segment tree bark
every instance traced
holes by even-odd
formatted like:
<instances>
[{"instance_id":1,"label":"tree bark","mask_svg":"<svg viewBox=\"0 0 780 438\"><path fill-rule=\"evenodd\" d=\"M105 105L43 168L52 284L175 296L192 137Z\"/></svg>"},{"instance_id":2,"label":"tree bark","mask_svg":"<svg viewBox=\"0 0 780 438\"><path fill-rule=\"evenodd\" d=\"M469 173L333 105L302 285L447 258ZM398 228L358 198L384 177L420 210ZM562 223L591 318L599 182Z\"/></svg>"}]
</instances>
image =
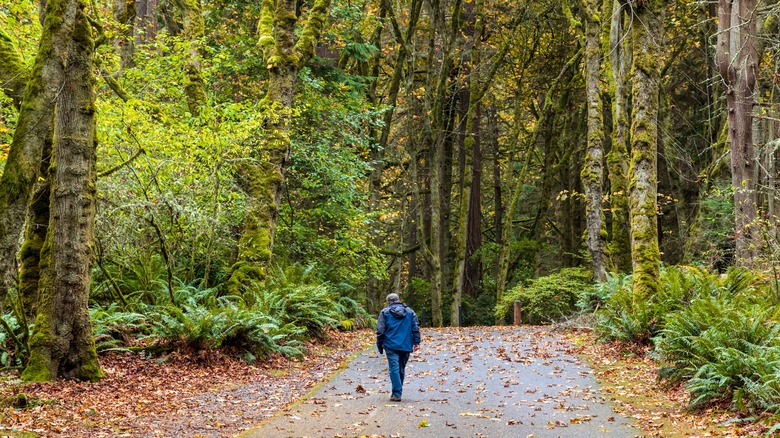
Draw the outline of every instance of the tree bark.
<instances>
[{"instance_id":1,"label":"tree bark","mask_svg":"<svg viewBox=\"0 0 780 438\"><path fill-rule=\"evenodd\" d=\"M585 0L583 4L585 17L585 73L587 108L587 147L581 177L585 196L586 216L586 246L591 259L591 265L595 280L606 281L605 257L604 250L606 235L603 223L602 202L604 168L604 134L603 107L599 85L601 48L600 37L601 22L599 11L600 4L595 0Z\"/></svg>"},{"instance_id":2,"label":"tree bark","mask_svg":"<svg viewBox=\"0 0 780 438\"><path fill-rule=\"evenodd\" d=\"M64 74L64 61L67 57L67 43L74 32L77 2L69 0L58 0L46 3L45 18L37 55L25 90L7 160L0 182L0 217L0 309L8 291L17 281L17 255L19 238L23 229L34 184L41 176L43 154L50 155L53 129L54 100L61 86ZM54 11L50 19L49 11Z\"/></svg>"},{"instance_id":3,"label":"tree bark","mask_svg":"<svg viewBox=\"0 0 780 438\"><path fill-rule=\"evenodd\" d=\"M718 20L717 61L720 73L726 87L726 95L728 122L728 131L731 155L732 184L734 192L734 204L736 247L736 264L743 266L753 266L756 253L757 228L756 182L755 178L756 160L752 129L752 115L757 68L756 33L757 12L755 0L718 0Z\"/></svg>"},{"instance_id":4,"label":"tree bark","mask_svg":"<svg viewBox=\"0 0 780 438\"><path fill-rule=\"evenodd\" d=\"M59 8L48 11L46 20L61 18L54 15L61 11L74 14L74 29L69 40L54 40L68 48L64 79L56 100L56 120L54 168L51 195L50 231L42 251L40 305L33 334L30 341L30 359L22 375L25 381L49 381L59 377L96 381L103 376L97 357L88 309L88 304L93 254L93 237L96 208L96 172L95 97L91 58L94 48L91 36L91 28L84 11L84 3L68 0ZM57 4L58 0L49 0L49 4Z\"/></svg>"},{"instance_id":5,"label":"tree bark","mask_svg":"<svg viewBox=\"0 0 780 438\"><path fill-rule=\"evenodd\" d=\"M612 83L612 113L613 123L611 148L606 157L610 186L610 211L612 216L611 229L611 239L608 246L608 251L613 269L619 272L630 272L632 268L629 219L628 192L628 140L629 126L627 109L628 89L625 84L626 70L631 63L631 51L626 41L630 36L622 26L624 13L621 7L621 0L614 0L614 8L612 14L609 45L609 57Z\"/></svg>"},{"instance_id":6,"label":"tree bark","mask_svg":"<svg viewBox=\"0 0 780 438\"><path fill-rule=\"evenodd\" d=\"M460 167L462 172L458 219L456 235L453 283L454 288L451 309L450 325L456 327L460 326L460 311L462 296L466 287L466 275L468 234L470 213L474 207L471 204L480 194L472 195L474 178L474 160L477 125L479 121L477 117L477 108L479 104L479 97L480 81L479 68L481 61L480 44L484 31L483 0L476 0L473 11L474 23L467 26L471 39L469 47L464 62L469 63L469 84L467 96L462 103L466 105L463 147L463 153Z\"/></svg>"},{"instance_id":7,"label":"tree bark","mask_svg":"<svg viewBox=\"0 0 780 438\"><path fill-rule=\"evenodd\" d=\"M637 297L652 297L659 291L660 259L657 231L657 127L658 119L660 60L662 56L660 40L663 34L662 17L664 13L665 2L658 0L648 0L640 7L633 7L633 22L644 24L631 26L631 35L633 46L633 60L631 72L632 90L631 164L629 171L629 185L633 274L633 291Z\"/></svg>"}]
</instances>

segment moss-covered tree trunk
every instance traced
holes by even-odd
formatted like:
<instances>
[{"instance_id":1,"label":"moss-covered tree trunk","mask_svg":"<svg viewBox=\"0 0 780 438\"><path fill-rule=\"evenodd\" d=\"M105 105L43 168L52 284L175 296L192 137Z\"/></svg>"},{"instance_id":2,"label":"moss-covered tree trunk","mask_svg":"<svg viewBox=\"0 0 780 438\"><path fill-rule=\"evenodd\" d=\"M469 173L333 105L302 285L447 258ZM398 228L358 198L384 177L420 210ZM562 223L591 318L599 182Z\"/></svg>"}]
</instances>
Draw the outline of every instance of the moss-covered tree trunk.
<instances>
[{"instance_id":1,"label":"moss-covered tree trunk","mask_svg":"<svg viewBox=\"0 0 780 438\"><path fill-rule=\"evenodd\" d=\"M18 242L23 229L34 184L41 176L43 153L49 154L52 140L54 100L62 84L67 45L74 30L77 5L75 1L53 0L46 3L42 33L36 57L20 108L8 157L0 182L0 263L0 308L4 301L8 290L16 284L18 274L17 261Z\"/></svg>"},{"instance_id":2,"label":"moss-covered tree trunk","mask_svg":"<svg viewBox=\"0 0 780 438\"><path fill-rule=\"evenodd\" d=\"M611 147L606 157L610 187L610 211L612 216L611 227L611 239L608 245L608 252L613 270L620 272L630 272L632 268L629 223L628 188L628 143L629 125L627 108L628 96L628 87L626 87L627 68L631 63L631 51L628 44L630 36L623 27L624 14L620 0L614 0L614 6L611 17L609 44L609 56L611 79L612 113L613 123L611 139Z\"/></svg>"},{"instance_id":3,"label":"moss-covered tree trunk","mask_svg":"<svg viewBox=\"0 0 780 438\"><path fill-rule=\"evenodd\" d=\"M205 104L207 99L204 81L202 75L202 52L201 47L205 29L201 0L174 0L176 7L181 11L183 22L183 36L189 44L185 69L185 77L184 89L189 111L194 116L198 116L201 106Z\"/></svg>"},{"instance_id":4,"label":"moss-covered tree trunk","mask_svg":"<svg viewBox=\"0 0 780 438\"><path fill-rule=\"evenodd\" d=\"M284 170L291 146L290 131L295 82L299 71L314 53L316 44L325 27L331 0L315 0L299 38L295 42L295 27L298 19L295 0L264 0L261 7L261 16L258 25L258 45L262 51L269 74L268 89L263 101L267 115L263 132L254 157L238 167L240 183L247 197L243 231L239 241L237 260L233 267L227 287L230 293L238 293L243 285L252 281L264 281L271 258Z\"/></svg>"},{"instance_id":5,"label":"moss-covered tree trunk","mask_svg":"<svg viewBox=\"0 0 780 438\"><path fill-rule=\"evenodd\" d=\"M636 296L641 297L653 296L658 292L660 272L660 256L657 231L657 159L659 84L661 51L663 34L662 18L666 2L659 0L650 0L644 2L641 6L633 5L633 23L643 23L631 27L631 35L633 48L633 61L631 71L632 90L631 161L629 171L629 197L632 251L633 277L633 289Z\"/></svg>"},{"instance_id":6,"label":"moss-covered tree trunk","mask_svg":"<svg viewBox=\"0 0 780 438\"><path fill-rule=\"evenodd\" d=\"M11 98L15 107L19 108L22 101L25 87L29 79L29 72L20 53L13 40L6 32L3 28L0 28L0 90L7 96Z\"/></svg>"},{"instance_id":7,"label":"moss-covered tree trunk","mask_svg":"<svg viewBox=\"0 0 780 438\"><path fill-rule=\"evenodd\" d=\"M69 39L54 39L54 43L68 48L65 59L65 76L55 102L56 110L55 149L53 161L49 231L42 253L41 266L40 303L34 331L30 343L31 356L21 378L27 381L48 381L60 377L94 381L103 376L97 357L88 309L94 226L96 207L96 168L95 97L91 58L94 50L90 25L85 14L83 3L75 0L49 0L55 7L47 10L46 20L67 20L63 15L73 14L74 29Z\"/></svg>"},{"instance_id":8,"label":"moss-covered tree trunk","mask_svg":"<svg viewBox=\"0 0 780 438\"><path fill-rule=\"evenodd\" d=\"M756 159L752 128L752 115L757 71L756 24L758 17L756 9L756 0L718 0L718 19L717 62L721 76L726 87L726 96L728 123L728 132L731 155L732 184L734 192L734 203L736 250L736 264L750 267L754 262L758 232L756 228L757 209L756 198Z\"/></svg>"},{"instance_id":9,"label":"moss-covered tree trunk","mask_svg":"<svg viewBox=\"0 0 780 438\"><path fill-rule=\"evenodd\" d=\"M603 107L599 82L601 68L600 64L601 52L600 33L601 29L600 4L597 0L584 0L583 5L585 20L585 77L587 108L587 147L581 175L581 179L585 196L586 218L586 229L585 244L591 259L591 265L595 279L602 281L606 280L605 252L606 232L604 228L602 201L604 170L604 134Z\"/></svg>"}]
</instances>

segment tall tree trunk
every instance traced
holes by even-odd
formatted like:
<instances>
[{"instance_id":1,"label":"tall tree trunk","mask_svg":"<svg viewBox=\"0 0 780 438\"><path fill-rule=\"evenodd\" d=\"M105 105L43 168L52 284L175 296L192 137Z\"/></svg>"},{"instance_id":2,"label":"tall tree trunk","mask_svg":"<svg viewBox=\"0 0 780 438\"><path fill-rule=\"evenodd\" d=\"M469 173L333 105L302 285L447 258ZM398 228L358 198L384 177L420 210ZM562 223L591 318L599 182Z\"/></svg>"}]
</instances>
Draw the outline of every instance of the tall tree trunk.
<instances>
[{"instance_id":1,"label":"tall tree trunk","mask_svg":"<svg viewBox=\"0 0 780 438\"><path fill-rule=\"evenodd\" d=\"M606 273L604 249L606 233L604 229L602 211L602 202L604 166L604 133L603 108L599 84L601 51L600 36L601 25L599 9L601 4L595 0L584 0L585 26L585 74L587 105L587 147L581 176L586 202L586 246L591 259L591 266L596 280L601 281L606 280Z\"/></svg>"},{"instance_id":2,"label":"tall tree trunk","mask_svg":"<svg viewBox=\"0 0 780 438\"><path fill-rule=\"evenodd\" d=\"M62 84L67 45L74 31L77 2L66 0L53 1L46 4L46 11L40 15L46 18L51 10L55 16L44 20L38 51L20 109L7 161L0 179L0 229L0 309L9 290L16 283L18 242L23 229L29 203L35 182L41 177L42 159L44 152L49 155L52 138L54 109L52 104Z\"/></svg>"},{"instance_id":3,"label":"tall tree trunk","mask_svg":"<svg viewBox=\"0 0 780 438\"><path fill-rule=\"evenodd\" d=\"M629 126L627 109L628 91L625 82L627 75L627 68L631 63L631 50L627 50L626 39L630 37L622 26L624 13L621 7L621 0L614 0L614 6L611 21L609 48L612 85L612 114L613 123L611 148L606 158L610 184L610 210L612 215L611 232L611 239L608 246L608 251L611 261L612 268L619 272L630 272L632 268L629 219L628 190L628 140Z\"/></svg>"},{"instance_id":4,"label":"tall tree trunk","mask_svg":"<svg viewBox=\"0 0 780 438\"><path fill-rule=\"evenodd\" d=\"M186 78L184 85L185 94L189 111L193 116L197 116L201 107L205 104L207 99L204 81L202 75L201 47L205 29L201 0L173 0L180 11L183 19L183 36L190 45L188 50L185 71Z\"/></svg>"},{"instance_id":5,"label":"tall tree trunk","mask_svg":"<svg viewBox=\"0 0 780 438\"><path fill-rule=\"evenodd\" d=\"M449 30L447 29L445 3L439 2L428 2L431 31L428 43L426 86L426 95L423 101L423 112L430 115L423 118L424 127L422 141L430 150L430 242L425 248L423 253L431 271L431 325L438 327L443 325L442 294L446 280L444 274L446 259L447 216L449 212L445 207L449 202L450 180L450 169L446 163L450 155L451 141L452 102L449 82L454 66L453 54L461 29L461 0L456 0L452 6ZM421 245L426 242L421 238Z\"/></svg>"},{"instance_id":6,"label":"tall tree trunk","mask_svg":"<svg viewBox=\"0 0 780 438\"><path fill-rule=\"evenodd\" d=\"M30 73L25 63L12 38L8 35L4 29L0 28L0 90L7 96L12 99L14 105L18 110L22 101L25 87L28 82Z\"/></svg>"},{"instance_id":7,"label":"tall tree trunk","mask_svg":"<svg viewBox=\"0 0 780 438\"><path fill-rule=\"evenodd\" d=\"M120 54L120 69L126 69L134 66L133 56L135 51L135 22L137 17L136 0L113 0L114 7L113 12L114 17L121 27L114 40L114 44L115 50Z\"/></svg>"},{"instance_id":8,"label":"tall tree trunk","mask_svg":"<svg viewBox=\"0 0 780 438\"><path fill-rule=\"evenodd\" d=\"M160 0L137 0L136 6L137 14L138 14L140 31L137 36L142 42L148 42L156 40L156 38L159 28L158 15L159 17L159 6Z\"/></svg>"},{"instance_id":9,"label":"tall tree trunk","mask_svg":"<svg viewBox=\"0 0 780 438\"><path fill-rule=\"evenodd\" d=\"M473 172L476 137L477 113L480 83L479 67L481 62L480 41L484 30L483 7L483 0L476 0L472 14L470 8L466 8L467 15L475 17L473 24L469 23L466 30L470 35L470 46L463 62L469 63L469 87L467 92L468 98L464 98L462 104L466 104L462 159L460 167L462 174L460 189L460 198L454 257L454 289L451 310L451 326L460 326L460 308L466 281L467 248L468 232L473 188Z\"/></svg>"},{"instance_id":10,"label":"tall tree trunk","mask_svg":"<svg viewBox=\"0 0 780 438\"><path fill-rule=\"evenodd\" d=\"M372 141L371 160L373 164L369 177L368 213L372 220L366 238L368 244L378 248L382 243L382 238L379 229L380 224L379 215L379 202L384 164L383 156L384 150L377 140L377 129L373 127L369 129ZM375 267L368 263L366 267L366 307L368 312L372 314L378 314L382 307L380 283L380 278L375 272ZM367 94L368 101L373 105L378 105L377 88L382 58L381 53L375 53L372 59L371 73L372 81ZM376 47L380 47L382 39L382 31L384 27L387 14L387 1L381 1L379 17L371 42ZM393 77L398 73L399 83L400 85L400 75L403 64L397 62L394 70ZM389 112L393 112L392 108Z\"/></svg>"},{"instance_id":11,"label":"tall tree trunk","mask_svg":"<svg viewBox=\"0 0 780 438\"><path fill-rule=\"evenodd\" d=\"M481 184L482 172L481 131L479 124L481 117L481 105L477 103L476 113L477 123L474 134L475 138L473 149L472 180L471 198L469 205L465 261L466 259L463 292L475 298L478 294L482 273L482 259L476 255L482 245L482 188Z\"/></svg>"},{"instance_id":12,"label":"tall tree trunk","mask_svg":"<svg viewBox=\"0 0 780 438\"><path fill-rule=\"evenodd\" d=\"M95 97L91 58L94 50L90 25L83 9L85 5L79 1L68 0L47 11L47 20L66 19L56 13L75 14L74 29L69 40L53 40L69 48L65 62L65 78L56 101L56 120L54 170L55 177L52 182L50 230L42 252L42 278L40 290L40 305L33 334L30 343L31 357L21 377L27 381L48 381L60 377L94 381L103 377L97 357L88 309L90 274L93 256L93 236L96 207L96 174ZM57 4L59 0L49 0L49 4Z\"/></svg>"},{"instance_id":13,"label":"tall tree trunk","mask_svg":"<svg viewBox=\"0 0 780 438\"><path fill-rule=\"evenodd\" d=\"M756 161L752 130L752 113L757 70L756 31L757 12L756 7L756 0L718 0L718 21L717 62L721 76L726 86L726 99L728 111L728 131L731 155L732 184L734 192L734 202L736 249L736 264L743 266L752 266L756 255L757 227L756 183L755 179Z\"/></svg>"},{"instance_id":14,"label":"tall tree trunk","mask_svg":"<svg viewBox=\"0 0 780 438\"><path fill-rule=\"evenodd\" d=\"M666 2L659 0L648 0L639 7L635 5L632 11L634 15L633 22L643 24L631 26L631 35L633 46L633 59L631 75L632 89L631 165L629 171L629 202L630 208L633 273L633 290L637 297L652 297L659 291L660 259L657 231L657 158L659 85L661 50L661 40L663 33L662 19Z\"/></svg>"},{"instance_id":15,"label":"tall tree trunk","mask_svg":"<svg viewBox=\"0 0 780 438\"><path fill-rule=\"evenodd\" d=\"M258 45L262 51L269 73L269 86L263 102L268 113L266 125L254 161L241 164L238 169L240 182L247 196L247 203L244 220L244 228L238 244L238 256L227 285L230 294L237 294L244 285L252 281L264 281L272 253L280 195L284 176L283 171L290 152L290 130L295 82L298 73L313 54L319 37L324 30L330 6L330 0L317 0L309 12L307 20L297 42L295 42L295 28L298 20L295 0L263 0L260 21L258 25Z\"/></svg>"}]
</instances>

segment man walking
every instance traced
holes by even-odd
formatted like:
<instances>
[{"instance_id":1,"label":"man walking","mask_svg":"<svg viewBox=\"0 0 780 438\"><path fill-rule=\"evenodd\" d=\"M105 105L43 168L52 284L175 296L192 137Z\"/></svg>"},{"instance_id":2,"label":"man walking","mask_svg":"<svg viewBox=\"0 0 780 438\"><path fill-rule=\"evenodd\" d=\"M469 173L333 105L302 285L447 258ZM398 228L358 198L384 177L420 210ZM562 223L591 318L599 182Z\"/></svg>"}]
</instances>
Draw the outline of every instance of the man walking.
<instances>
[{"instance_id":1,"label":"man walking","mask_svg":"<svg viewBox=\"0 0 780 438\"><path fill-rule=\"evenodd\" d=\"M400 300L398 294L392 293L386 297L387 305L379 314L377 325L377 347L380 354L386 353L390 378L392 384L391 401L400 402L405 374L405 368L411 352L417 350L421 341L418 319L414 311Z\"/></svg>"}]
</instances>

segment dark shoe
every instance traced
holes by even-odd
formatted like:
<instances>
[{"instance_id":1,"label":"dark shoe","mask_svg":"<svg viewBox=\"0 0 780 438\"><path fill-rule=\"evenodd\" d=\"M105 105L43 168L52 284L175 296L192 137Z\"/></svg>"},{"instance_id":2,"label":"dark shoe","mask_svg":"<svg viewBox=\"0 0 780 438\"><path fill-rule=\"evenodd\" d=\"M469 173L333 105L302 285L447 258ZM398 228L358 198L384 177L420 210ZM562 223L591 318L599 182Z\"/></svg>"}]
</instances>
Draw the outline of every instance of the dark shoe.
<instances>
[{"instance_id":1,"label":"dark shoe","mask_svg":"<svg viewBox=\"0 0 780 438\"><path fill-rule=\"evenodd\" d=\"M400 402L402 401L401 397L393 396L391 396L390 399L390 401L395 402Z\"/></svg>"}]
</instances>

